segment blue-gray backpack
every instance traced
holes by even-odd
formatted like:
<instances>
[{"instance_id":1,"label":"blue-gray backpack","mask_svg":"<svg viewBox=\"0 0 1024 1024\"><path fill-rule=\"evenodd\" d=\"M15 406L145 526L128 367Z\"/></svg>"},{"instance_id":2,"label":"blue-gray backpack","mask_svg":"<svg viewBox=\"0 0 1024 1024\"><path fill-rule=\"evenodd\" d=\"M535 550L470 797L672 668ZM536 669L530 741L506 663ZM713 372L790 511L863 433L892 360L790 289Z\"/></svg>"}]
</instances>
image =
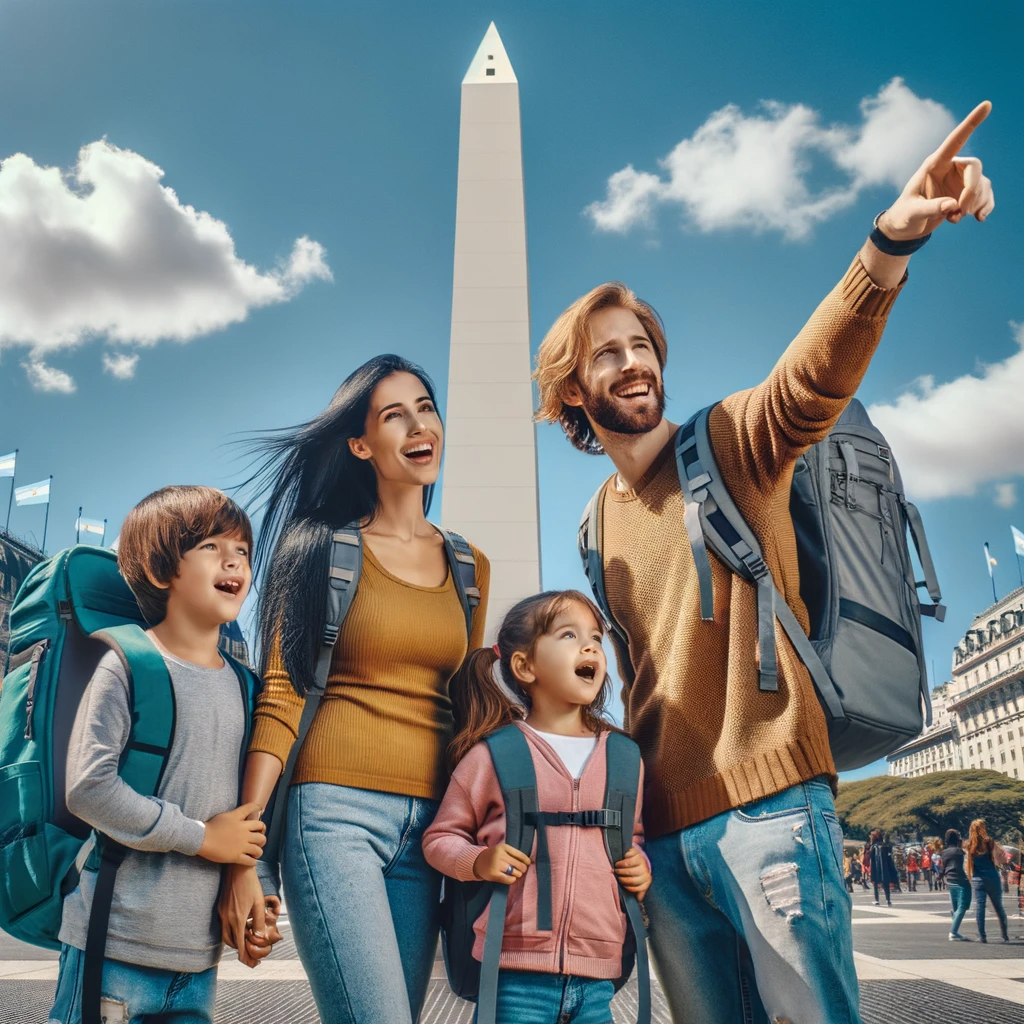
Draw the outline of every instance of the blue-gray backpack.
<instances>
[{"instance_id":1,"label":"blue-gray backpack","mask_svg":"<svg viewBox=\"0 0 1024 1024\"><path fill-rule=\"evenodd\" d=\"M307 692L295 742L263 816L267 824L267 841L257 865L257 872L266 895L280 890L280 851L287 814L287 796L297 760L326 688L335 644L357 591L363 561L363 538L358 525L351 524L334 532L330 554L327 613L322 642L316 665L313 684ZM476 583L476 568L472 548L463 537L451 530L441 530L450 573L466 620L467 637L472 631L473 617L481 596Z\"/></svg>"},{"instance_id":2,"label":"blue-gray backpack","mask_svg":"<svg viewBox=\"0 0 1024 1024\"><path fill-rule=\"evenodd\" d=\"M801 596L810 617L809 639L779 591L763 559L760 544L726 489L711 446L707 423L712 406L701 410L679 429L675 439L675 458L684 504L684 523L698 579L702 619L714 619L710 551L729 569L755 586L757 595L759 688L770 692L777 689L776 624L780 625L809 673L826 716L835 768L847 771L873 762L918 735L931 713L920 616L944 619L945 610L919 512L906 498L892 451L858 400L851 401L828 437L805 452L795 465L789 506L797 543ZM627 684L633 683L628 637L611 613L604 587L599 490L587 507L579 531L580 554L596 600L606 620ZM909 528L925 578L916 582L907 541ZM917 588L926 587L933 604L920 605Z\"/></svg>"},{"instance_id":3,"label":"blue-gray backpack","mask_svg":"<svg viewBox=\"0 0 1024 1024\"><path fill-rule=\"evenodd\" d=\"M508 725L485 738L503 795L506 832L504 841L518 850L534 854L531 869L537 872L538 930L552 930L551 865L546 837L547 827L602 828L610 866L621 860L632 844L641 762L638 745L622 733L610 731L606 746L607 775L603 808L564 812L539 812L534 764L528 743L517 725ZM458 997L477 1001L477 1024L494 1024L500 956L510 885L485 882L462 882L445 877L442 910L442 946L449 985ZM629 924L620 977L615 984L617 990L627 982L636 963L638 985L638 1024L650 1024L650 980L643 913L636 896L619 886L620 899ZM482 963L473 957L474 924L486 910L488 915Z\"/></svg>"},{"instance_id":4,"label":"blue-gray backpack","mask_svg":"<svg viewBox=\"0 0 1024 1024\"><path fill-rule=\"evenodd\" d=\"M128 674L133 725L118 771L122 779L143 796L157 795L166 766L175 728L174 690L163 658L144 632L145 623L134 597L117 570L116 553L96 546L76 545L35 566L20 587L11 610L9 659L0 701L0 928L22 941L58 950L63 898L77 886L81 870L95 870L97 876L86 943L82 1005L82 1024L100 1024L100 982L114 880L127 849L68 812L65 800L66 757L72 726L82 695L102 655L113 648ZM254 673L228 657L237 675L250 721L258 686ZM245 747L240 750L239 781Z\"/></svg>"}]
</instances>

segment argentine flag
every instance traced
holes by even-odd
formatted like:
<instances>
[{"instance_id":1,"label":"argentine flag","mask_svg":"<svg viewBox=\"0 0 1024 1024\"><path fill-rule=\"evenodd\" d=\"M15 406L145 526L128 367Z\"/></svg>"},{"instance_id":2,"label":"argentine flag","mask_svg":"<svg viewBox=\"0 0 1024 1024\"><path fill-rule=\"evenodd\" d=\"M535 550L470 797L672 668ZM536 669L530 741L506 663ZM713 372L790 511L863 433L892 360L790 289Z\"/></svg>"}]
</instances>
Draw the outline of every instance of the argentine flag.
<instances>
[{"instance_id":1,"label":"argentine flag","mask_svg":"<svg viewBox=\"0 0 1024 1024\"><path fill-rule=\"evenodd\" d=\"M0 477L13 477L15 473L16 457L17 453L14 452L0 457Z\"/></svg>"},{"instance_id":2,"label":"argentine flag","mask_svg":"<svg viewBox=\"0 0 1024 1024\"><path fill-rule=\"evenodd\" d=\"M49 503L50 489L50 479L46 479L36 483L25 485L15 489L15 501L18 506Z\"/></svg>"},{"instance_id":3,"label":"argentine flag","mask_svg":"<svg viewBox=\"0 0 1024 1024\"><path fill-rule=\"evenodd\" d=\"M105 535L105 522L81 517L76 520L76 531L82 533L89 533L96 534L101 536Z\"/></svg>"}]
</instances>

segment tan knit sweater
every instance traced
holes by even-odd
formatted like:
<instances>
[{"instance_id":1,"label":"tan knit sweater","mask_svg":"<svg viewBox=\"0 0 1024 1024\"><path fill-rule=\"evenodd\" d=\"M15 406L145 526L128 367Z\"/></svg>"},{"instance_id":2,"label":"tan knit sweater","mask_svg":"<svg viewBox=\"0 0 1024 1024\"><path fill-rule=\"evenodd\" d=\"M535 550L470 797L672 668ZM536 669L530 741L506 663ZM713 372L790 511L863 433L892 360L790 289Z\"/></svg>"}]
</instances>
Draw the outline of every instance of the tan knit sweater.
<instances>
[{"instance_id":1,"label":"tan knit sweater","mask_svg":"<svg viewBox=\"0 0 1024 1024\"><path fill-rule=\"evenodd\" d=\"M835 775L824 716L807 673L780 627L777 631L778 692L759 691L756 659L757 629L755 589L712 556L715 621L701 620L697 578L683 523L683 506L671 442L632 490L616 491L611 478L602 491L605 582L612 613L627 633L635 681L625 699L627 729L640 745L647 769L645 824L649 837L668 833L822 774ZM730 396L713 409L709 424L712 444L727 488L760 541L775 582L806 630L809 619L800 598L796 542L788 509L793 467L798 455L827 435L861 382L898 291L875 287L858 259L814 313L762 385Z\"/></svg>"},{"instance_id":2,"label":"tan knit sweater","mask_svg":"<svg viewBox=\"0 0 1024 1024\"><path fill-rule=\"evenodd\" d=\"M444 755L454 729L447 684L467 653L466 623L451 573L442 587L417 586L388 573L365 544L363 567L357 592L335 647L327 687L297 761L293 783L322 782L440 800L448 783ZM294 690L278 650L271 653L256 711L250 750L269 752L285 763L295 740L304 702ZM471 646L479 647L483 637L490 572L488 559L473 547L481 601L475 613Z\"/></svg>"}]
</instances>

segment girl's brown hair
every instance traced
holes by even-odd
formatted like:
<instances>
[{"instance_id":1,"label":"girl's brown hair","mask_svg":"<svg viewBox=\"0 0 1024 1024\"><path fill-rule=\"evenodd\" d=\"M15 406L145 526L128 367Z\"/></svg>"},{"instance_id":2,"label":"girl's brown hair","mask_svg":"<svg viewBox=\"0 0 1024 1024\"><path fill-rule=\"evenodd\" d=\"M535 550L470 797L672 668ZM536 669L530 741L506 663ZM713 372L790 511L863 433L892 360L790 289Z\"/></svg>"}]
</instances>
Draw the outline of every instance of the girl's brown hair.
<instances>
[{"instance_id":1,"label":"girl's brown hair","mask_svg":"<svg viewBox=\"0 0 1024 1024\"><path fill-rule=\"evenodd\" d=\"M511 608L502 621L495 647L471 651L451 681L449 691L455 721L456 733L447 750L448 767L451 771L474 745L501 727L524 719L531 705L528 691L522 687L511 668L511 658L517 651L532 657L538 640L550 630L559 614L571 603L580 603L590 610L599 626L602 622L600 611L590 598L575 590L545 592L521 601ZM610 679L607 674L593 702L582 709L583 724L595 734L614 727L603 717L610 692ZM500 665L502 680L518 701L513 700L494 677L495 664Z\"/></svg>"}]
</instances>

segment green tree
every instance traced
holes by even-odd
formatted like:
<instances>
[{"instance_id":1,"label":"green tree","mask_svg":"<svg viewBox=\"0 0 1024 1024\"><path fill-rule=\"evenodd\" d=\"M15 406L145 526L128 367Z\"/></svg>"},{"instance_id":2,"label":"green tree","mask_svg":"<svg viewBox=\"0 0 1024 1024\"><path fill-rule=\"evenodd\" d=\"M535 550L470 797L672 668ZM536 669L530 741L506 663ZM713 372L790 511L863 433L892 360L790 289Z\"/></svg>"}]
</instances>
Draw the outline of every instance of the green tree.
<instances>
[{"instance_id":1,"label":"green tree","mask_svg":"<svg viewBox=\"0 0 1024 1024\"><path fill-rule=\"evenodd\" d=\"M932 773L912 779L883 776L841 784L835 807L845 834L851 838L866 839L869 832L876 828L918 838L924 835L943 835L947 829L954 828L966 836L970 821L984 817L990 834L997 836L1024 823L1024 783L988 769Z\"/></svg>"}]
</instances>

